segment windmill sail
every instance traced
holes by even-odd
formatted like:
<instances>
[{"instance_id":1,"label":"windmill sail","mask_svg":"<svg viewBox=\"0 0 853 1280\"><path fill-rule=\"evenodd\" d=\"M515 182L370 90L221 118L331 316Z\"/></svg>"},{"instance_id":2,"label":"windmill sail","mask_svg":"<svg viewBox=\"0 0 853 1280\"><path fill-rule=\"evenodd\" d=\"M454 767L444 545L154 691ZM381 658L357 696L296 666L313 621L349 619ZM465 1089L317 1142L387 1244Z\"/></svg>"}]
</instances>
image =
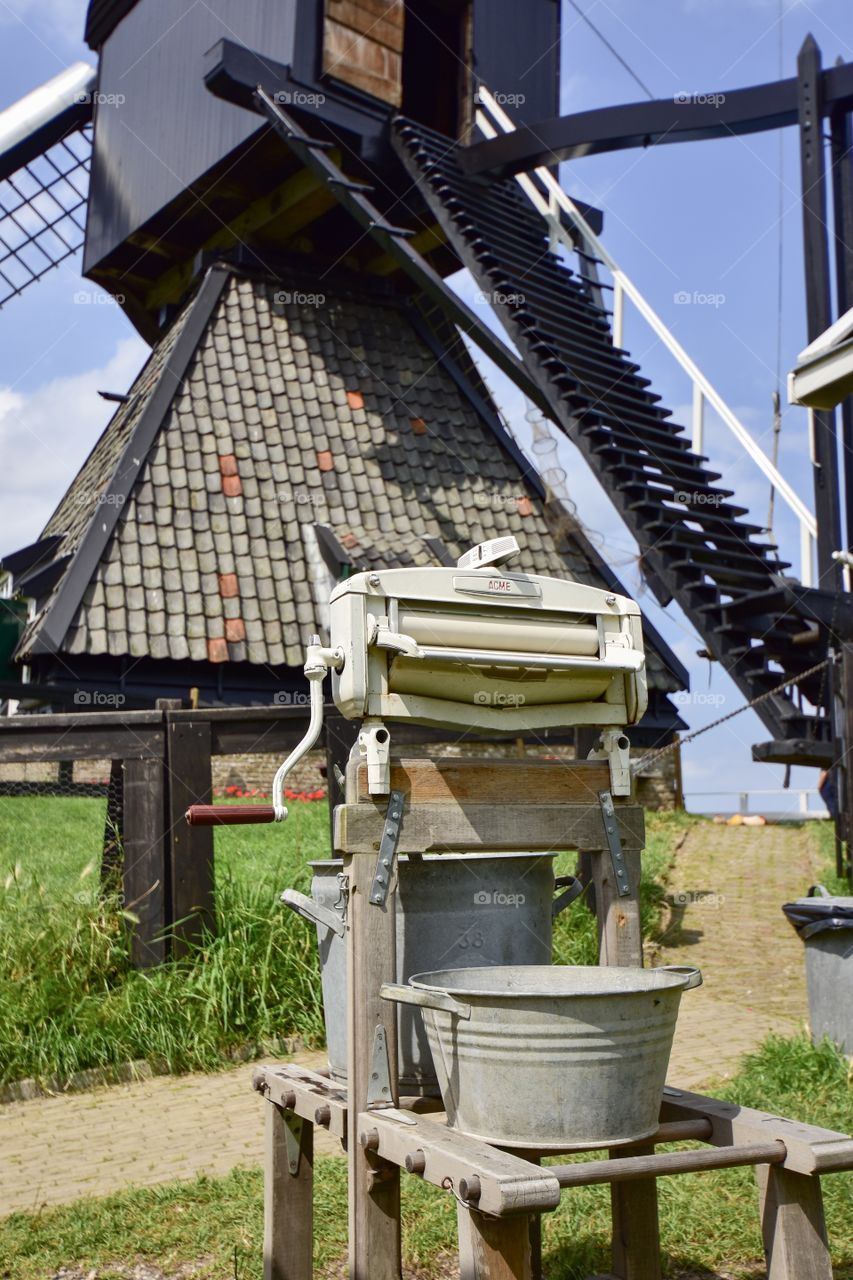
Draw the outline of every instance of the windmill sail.
<instances>
[{"instance_id":1,"label":"windmill sail","mask_svg":"<svg viewBox=\"0 0 853 1280\"><path fill-rule=\"evenodd\" d=\"M0 307L83 246L91 146L91 124L97 72L80 61L0 113Z\"/></svg>"}]
</instances>

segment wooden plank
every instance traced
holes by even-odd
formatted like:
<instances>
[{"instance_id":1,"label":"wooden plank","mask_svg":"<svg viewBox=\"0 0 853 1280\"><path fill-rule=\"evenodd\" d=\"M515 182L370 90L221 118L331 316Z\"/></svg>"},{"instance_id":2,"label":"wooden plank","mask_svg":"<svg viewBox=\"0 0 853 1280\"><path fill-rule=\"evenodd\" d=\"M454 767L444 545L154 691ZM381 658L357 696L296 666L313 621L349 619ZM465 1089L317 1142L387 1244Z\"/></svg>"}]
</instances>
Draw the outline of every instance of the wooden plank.
<instances>
[{"instance_id":1,"label":"wooden plank","mask_svg":"<svg viewBox=\"0 0 853 1280\"><path fill-rule=\"evenodd\" d=\"M55 719L51 717L9 717L0 728L0 763L47 761L69 761L85 759L129 759L162 758L165 740L161 716L159 724L144 723L137 726L128 726L125 721L108 726L83 724L76 726L59 727L41 725L38 721ZM6 726L12 718L17 722L26 719L27 724L10 732Z\"/></svg>"},{"instance_id":2,"label":"wooden plank","mask_svg":"<svg viewBox=\"0 0 853 1280\"><path fill-rule=\"evenodd\" d=\"M267 1102L265 1121L263 1280L313 1280L313 1124L296 1118L296 1124L302 1126L299 1138L299 1164L296 1176L290 1171L287 1144L287 1112L273 1102Z\"/></svg>"},{"instance_id":3,"label":"wooden plank","mask_svg":"<svg viewBox=\"0 0 853 1280\"><path fill-rule=\"evenodd\" d=\"M213 828L188 824L184 817L190 804L210 804L212 799L210 740L211 732L209 723L203 721L171 720L171 713L167 713L168 837L170 842L171 914L173 925L173 953L177 956L186 953L188 943L201 941L205 928L211 931L215 928L214 837Z\"/></svg>"},{"instance_id":4,"label":"wooden plank","mask_svg":"<svg viewBox=\"0 0 853 1280\"><path fill-rule=\"evenodd\" d=\"M707 1142L720 1146L778 1140L784 1142L787 1150L784 1167L790 1171L805 1174L833 1172L853 1169L853 1139L845 1134L767 1114L763 1112L667 1086L663 1097L660 1117L662 1122L707 1118L712 1126Z\"/></svg>"},{"instance_id":5,"label":"wooden plank","mask_svg":"<svg viewBox=\"0 0 853 1280\"><path fill-rule=\"evenodd\" d=\"M514 822L498 805L462 804L424 804L404 809L399 849L401 853L454 851L459 852L573 849L600 849L604 843L603 821L598 805L559 804L527 806ZM341 805L335 815L335 849L353 854L375 852L382 833L384 812L380 805L371 803ZM640 849L643 844L643 811L639 806L625 805L617 809L622 844L625 849Z\"/></svg>"},{"instance_id":6,"label":"wooden plank","mask_svg":"<svg viewBox=\"0 0 853 1280\"><path fill-rule=\"evenodd\" d=\"M638 849L626 847L623 839L623 850L631 891L630 895L622 897L618 892L612 860L608 850L594 852L591 860L599 938L599 963L605 965L642 966L643 960L639 896L641 858Z\"/></svg>"},{"instance_id":7,"label":"wooden plank","mask_svg":"<svg viewBox=\"0 0 853 1280\"><path fill-rule=\"evenodd\" d=\"M532 1280L529 1226L526 1216L520 1215L508 1218L493 1218L474 1210L469 1210L464 1254L465 1268L460 1270L460 1280Z\"/></svg>"},{"instance_id":8,"label":"wooden plank","mask_svg":"<svg viewBox=\"0 0 853 1280\"><path fill-rule=\"evenodd\" d=\"M351 1138L358 1132L358 1115L367 1109L375 1029L384 1027L388 1052L393 1102L397 1103L397 1026L396 1005L379 997L382 983L396 981L396 883L392 883L384 907L369 902L375 860L347 857L343 861L348 880L347 982L347 1017L348 1185L349 1267L350 1280L399 1280L401 1270L400 1169ZM354 798L358 754L354 746L347 769L346 793L348 800Z\"/></svg>"},{"instance_id":9,"label":"wooden plank","mask_svg":"<svg viewBox=\"0 0 853 1280\"><path fill-rule=\"evenodd\" d=\"M652 1177L631 1183L611 1183L612 1239L612 1270L614 1275L626 1280L661 1280L659 1217L656 1179ZM654 1154L654 1144L649 1143L610 1150L610 1159L617 1160L628 1155Z\"/></svg>"},{"instance_id":10,"label":"wooden plank","mask_svg":"<svg viewBox=\"0 0 853 1280\"><path fill-rule=\"evenodd\" d=\"M125 760L124 773L124 839L122 876L125 907L139 918L133 927L131 947L133 963L138 967L148 967L166 960L167 893L168 869L166 864L165 813L166 800L163 763L158 759Z\"/></svg>"},{"instance_id":11,"label":"wooden plank","mask_svg":"<svg viewBox=\"0 0 853 1280\"><path fill-rule=\"evenodd\" d=\"M463 1181L477 1179L479 1195L477 1203L480 1210L493 1216L520 1215L526 1218L530 1212L553 1209L559 1204L560 1188L550 1166L540 1167L521 1156L459 1133L446 1125L421 1114L386 1110L360 1114L357 1118L357 1135L375 1131L378 1140L377 1153L387 1160L405 1167L408 1158L420 1152L418 1173L433 1185L458 1188Z\"/></svg>"},{"instance_id":12,"label":"wooden plank","mask_svg":"<svg viewBox=\"0 0 853 1280\"><path fill-rule=\"evenodd\" d=\"M391 789L403 791L410 803L431 803L450 802L510 805L514 808L540 804L577 803L598 804L598 793L610 787L609 769L606 762L557 762L530 760L461 759L449 758L391 760ZM358 768L358 800L369 800L366 763Z\"/></svg>"},{"instance_id":13,"label":"wooden plank","mask_svg":"<svg viewBox=\"0 0 853 1280\"><path fill-rule=\"evenodd\" d=\"M757 1166L756 1172L759 1194L762 1233L767 1263L767 1280L832 1280L833 1271L827 1235L819 1177L800 1174L778 1166Z\"/></svg>"}]
</instances>

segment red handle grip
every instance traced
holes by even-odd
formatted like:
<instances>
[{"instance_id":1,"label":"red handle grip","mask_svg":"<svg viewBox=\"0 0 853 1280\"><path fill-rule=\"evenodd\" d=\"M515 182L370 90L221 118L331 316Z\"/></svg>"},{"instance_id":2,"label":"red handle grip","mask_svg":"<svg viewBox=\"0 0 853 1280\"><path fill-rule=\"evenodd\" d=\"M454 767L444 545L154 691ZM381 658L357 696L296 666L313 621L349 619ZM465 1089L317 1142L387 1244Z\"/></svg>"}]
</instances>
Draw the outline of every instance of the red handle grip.
<instances>
[{"instance_id":1,"label":"red handle grip","mask_svg":"<svg viewBox=\"0 0 853 1280\"><path fill-rule=\"evenodd\" d=\"M186 820L189 825L206 826L229 825L240 825L270 823L275 820L275 812L272 805L213 805L199 804L190 806L186 812Z\"/></svg>"}]
</instances>

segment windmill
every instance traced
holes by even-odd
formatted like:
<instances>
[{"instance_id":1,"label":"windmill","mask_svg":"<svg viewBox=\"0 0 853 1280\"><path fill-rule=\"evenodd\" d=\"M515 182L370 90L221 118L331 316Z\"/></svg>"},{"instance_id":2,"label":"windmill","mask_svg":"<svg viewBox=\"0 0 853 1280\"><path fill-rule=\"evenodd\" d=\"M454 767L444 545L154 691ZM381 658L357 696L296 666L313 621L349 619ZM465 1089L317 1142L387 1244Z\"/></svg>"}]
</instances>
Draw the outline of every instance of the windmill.
<instances>
[{"instance_id":1,"label":"windmill","mask_svg":"<svg viewBox=\"0 0 853 1280\"><path fill-rule=\"evenodd\" d=\"M193 7L172 27L159 0L91 0L85 37L98 58L96 86L83 92L92 117L53 115L40 151L92 133L83 273L115 297L153 349L151 359L37 544L3 561L20 593L37 601L16 651L36 687L62 688L62 658L80 679L111 679L138 698L195 685L211 698L249 699L295 685L303 640L318 624L319 584L371 563L444 562L475 538L515 532L535 566L617 586L614 575L517 447L468 353L467 341L482 350L581 451L639 545L644 576L661 604L674 598L760 716L770 735L758 759L826 765L836 757L825 660L845 605L828 554L840 545L829 421L819 421L818 587L792 580L777 552L665 409L620 341L624 282L602 244L602 213L562 193L546 165L559 158L666 137L690 139L801 122L808 191L818 191L814 138L823 114L845 119L853 100L852 67L822 72L808 50L798 79L734 93L710 116L694 103L648 103L567 117L558 116L560 5L543 0L311 0ZM647 622L656 666L653 741L676 727L665 695L687 682L684 670ZM446 284L460 265L468 267L502 324L497 332ZM290 492L290 510L272 512L277 484ZM817 194L807 202L807 232L813 239Z\"/></svg>"}]
</instances>

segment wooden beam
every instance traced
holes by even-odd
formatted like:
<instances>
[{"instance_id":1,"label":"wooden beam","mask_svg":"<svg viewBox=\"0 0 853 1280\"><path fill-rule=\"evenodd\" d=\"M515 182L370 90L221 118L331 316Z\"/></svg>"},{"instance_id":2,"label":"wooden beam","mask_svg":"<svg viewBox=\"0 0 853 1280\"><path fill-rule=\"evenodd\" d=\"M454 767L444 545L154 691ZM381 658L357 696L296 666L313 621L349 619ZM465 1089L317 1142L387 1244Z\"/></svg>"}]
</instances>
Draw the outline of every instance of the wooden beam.
<instances>
[{"instance_id":1,"label":"wooden beam","mask_svg":"<svg viewBox=\"0 0 853 1280\"><path fill-rule=\"evenodd\" d=\"M412 247L423 255L427 255L435 249L447 244L446 235L441 227L436 223L413 236L409 242ZM367 261L364 269L371 274L381 276L387 276L399 269L400 264L394 257L386 253L375 256Z\"/></svg>"},{"instance_id":2,"label":"wooden beam","mask_svg":"<svg viewBox=\"0 0 853 1280\"><path fill-rule=\"evenodd\" d=\"M662 1122L706 1118L712 1126L708 1142L721 1146L779 1140L785 1144L787 1154L784 1161L785 1169L804 1174L818 1174L853 1169L853 1138L845 1134L771 1115L735 1104L676 1089L668 1086L664 1093L660 1117Z\"/></svg>"},{"instance_id":3,"label":"wooden beam","mask_svg":"<svg viewBox=\"0 0 853 1280\"><path fill-rule=\"evenodd\" d=\"M598 805L598 793L610 787L609 767L605 762L555 762L524 759L504 760L448 757L391 760L391 789L403 791L409 804L454 802L510 806L514 809L537 805L579 803ZM369 801L366 763L360 762L358 768L358 801Z\"/></svg>"},{"instance_id":4,"label":"wooden beam","mask_svg":"<svg viewBox=\"0 0 853 1280\"><path fill-rule=\"evenodd\" d=\"M522 826L508 822L506 810L496 804L471 804L437 803L405 808L398 848L400 853L442 852L517 851L520 840L525 849L536 852L558 849L600 849L604 843L603 821L598 806L573 804L548 804L527 806ZM340 805L335 816L335 849L351 854L374 853L378 848L384 822L384 812L379 804ZM643 811L639 806L627 805L617 809L621 841L624 849L640 849L643 844Z\"/></svg>"},{"instance_id":5,"label":"wooden beam","mask_svg":"<svg viewBox=\"0 0 853 1280\"><path fill-rule=\"evenodd\" d=\"M336 197L310 171L303 169L284 181L271 192L255 200L226 225L219 228L200 249L202 253L228 249L249 239L275 220L281 220L281 238L290 236L336 205ZM188 289L196 269L197 252L160 276L147 293L144 303L146 310L153 311L166 303L178 301Z\"/></svg>"}]
</instances>

